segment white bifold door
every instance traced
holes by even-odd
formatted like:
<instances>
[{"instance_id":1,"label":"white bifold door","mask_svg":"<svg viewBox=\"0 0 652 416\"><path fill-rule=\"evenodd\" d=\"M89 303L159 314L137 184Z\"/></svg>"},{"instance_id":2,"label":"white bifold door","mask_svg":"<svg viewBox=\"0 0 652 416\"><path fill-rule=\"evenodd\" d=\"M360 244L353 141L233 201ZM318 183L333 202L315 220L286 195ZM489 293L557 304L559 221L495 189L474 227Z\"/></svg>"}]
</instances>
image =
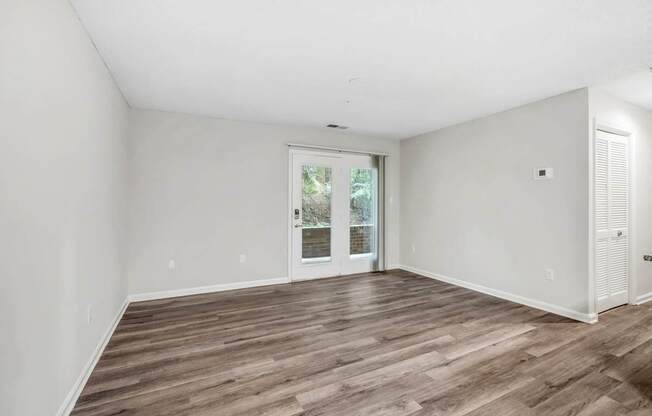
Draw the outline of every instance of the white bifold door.
<instances>
[{"instance_id":1,"label":"white bifold door","mask_svg":"<svg viewBox=\"0 0 652 416\"><path fill-rule=\"evenodd\" d=\"M594 247L597 305L598 312L628 303L629 295L629 164L628 137L598 130L595 137L594 164L594 198L595 238Z\"/></svg>"},{"instance_id":2,"label":"white bifold door","mask_svg":"<svg viewBox=\"0 0 652 416\"><path fill-rule=\"evenodd\" d=\"M291 237L290 272L292 280L302 280L371 271L377 255L377 206L378 190L377 170L373 165L371 156L339 153L324 153L295 149L290 151L291 179L290 233Z\"/></svg>"}]
</instances>

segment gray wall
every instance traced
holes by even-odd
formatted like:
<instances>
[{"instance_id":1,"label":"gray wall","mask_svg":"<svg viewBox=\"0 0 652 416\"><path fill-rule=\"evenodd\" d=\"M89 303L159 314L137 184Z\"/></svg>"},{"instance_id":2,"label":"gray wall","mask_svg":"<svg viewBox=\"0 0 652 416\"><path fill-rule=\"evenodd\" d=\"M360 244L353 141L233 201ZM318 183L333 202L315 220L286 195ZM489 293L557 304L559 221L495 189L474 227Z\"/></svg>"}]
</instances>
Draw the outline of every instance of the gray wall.
<instances>
[{"instance_id":1,"label":"gray wall","mask_svg":"<svg viewBox=\"0 0 652 416\"><path fill-rule=\"evenodd\" d=\"M133 110L130 116L129 153L129 242L128 271L129 291L133 294L287 277L287 266L288 142L308 143L388 152L388 196L392 201L388 206L388 264L398 264L398 201L399 141L372 138L322 129L289 127L232 121L162 112ZM247 256L246 264L238 262L241 252ZM177 267L171 271L167 264L173 258Z\"/></svg>"},{"instance_id":2,"label":"gray wall","mask_svg":"<svg viewBox=\"0 0 652 416\"><path fill-rule=\"evenodd\" d=\"M41 416L55 414L84 368L125 299L124 258L126 175L126 127L129 110L67 1L8 0L3 2L0 20L0 276L2 283L0 299L0 415ZM88 305L93 307L93 322L87 325Z\"/></svg>"},{"instance_id":3,"label":"gray wall","mask_svg":"<svg viewBox=\"0 0 652 416\"><path fill-rule=\"evenodd\" d=\"M591 88L589 92L589 98L590 120L596 119L600 123L623 129L632 133L632 181L633 185L632 202L632 218L633 231L632 240L635 256L631 272L635 279L635 297L652 297L652 263L643 261L643 254L652 254L652 111L647 110L624 102L598 89Z\"/></svg>"},{"instance_id":4,"label":"gray wall","mask_svg":"<svg viewBox=\"0 0 652 416\"><path fill-rule=\"evenodd\" d=\"M401 141L401 224L400 258L404 265L583 313L588 313L588 91L582 89L484 118ZM533 181L533 170L537 167L553 167L556 179L550 181ZM555 269L555 281L545 280L545 269Z\"/></svg>"}]
</instances>

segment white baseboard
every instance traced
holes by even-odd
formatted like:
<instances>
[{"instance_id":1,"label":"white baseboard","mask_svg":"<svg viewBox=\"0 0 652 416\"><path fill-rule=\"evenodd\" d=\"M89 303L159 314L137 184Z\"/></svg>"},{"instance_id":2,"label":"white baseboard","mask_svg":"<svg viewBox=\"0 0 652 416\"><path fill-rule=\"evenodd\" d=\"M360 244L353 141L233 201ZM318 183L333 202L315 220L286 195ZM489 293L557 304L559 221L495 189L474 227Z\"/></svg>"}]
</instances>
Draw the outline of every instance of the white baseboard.
<instances>
[{"instance_id":1,"label":"white baseboard","mask_svg":"<svg viewBox=\"0 0 652 416\"><path fill-rule=\"evenodd\" d=\"M128 297L130 302L134 302L152 300L171 298L175 297L192 295L210 293L231 290L264 286L289 283L289 278L285 277L280 278L266 279L242 282L238 282L223 284L172 290L132 294Z\"/></svg>"},{"instance_id":2,"label":"white baseboard","mask_svg":"<svg viewBox=\"0 0 652 416\"><path fill-rule=\"evenodd\" d=\"M510 301L531 307L579 321L592 324L597 322L597 314L591 314L583 313L556 305L517 295L454 278L433 273L406 265L401 265L400 268L410 272L465 288Z\"/></svg>"},{"instance_id":3,"label":"white baseboard","mask_svg":"<svg viewBox=\"0 0 652 416\"><path fill-rule=\"evenodd\" d=\"M129 304L128 298L126 299L118 311L112 323L101 339L92 355L76 381L69 392L56 414L58 416L68 416L72 411L84 387L115 330Z\"/></svg>"},{"instance_id":4,"label":"white baseboard","mask_svg":"<svg viewBox=\"0 0 652 416\"><path fill-rule=\"evenodd\" d=\"M647 293L637 297L634 302L635 305L640 305L650 301L652 301L652 292L648 292L650 293Z\"/></svg>"}]
</instances>

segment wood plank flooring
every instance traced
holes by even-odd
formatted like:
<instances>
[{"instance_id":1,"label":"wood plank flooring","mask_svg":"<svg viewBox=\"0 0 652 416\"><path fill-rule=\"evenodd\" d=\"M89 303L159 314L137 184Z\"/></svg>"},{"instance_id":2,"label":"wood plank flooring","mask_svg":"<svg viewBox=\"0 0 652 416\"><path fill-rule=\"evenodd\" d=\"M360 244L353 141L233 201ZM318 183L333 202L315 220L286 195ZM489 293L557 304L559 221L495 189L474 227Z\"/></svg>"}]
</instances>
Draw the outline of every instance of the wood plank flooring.
<instances>
[{"instance_id":1,"label":"wood plank flooring","mask_svg":"<svg viewBox=\"0 0 652 416\"><path fill-rule=\"evenodd\" d=\"M362 275L130 304L72 412L74 416L109 415L150 415L359 416L368 415L531 416L535 415L630 416L652 415L652 306L625 306L601 315L599 324L588 325L402 271Z\"/></svg>"}]
</instances>

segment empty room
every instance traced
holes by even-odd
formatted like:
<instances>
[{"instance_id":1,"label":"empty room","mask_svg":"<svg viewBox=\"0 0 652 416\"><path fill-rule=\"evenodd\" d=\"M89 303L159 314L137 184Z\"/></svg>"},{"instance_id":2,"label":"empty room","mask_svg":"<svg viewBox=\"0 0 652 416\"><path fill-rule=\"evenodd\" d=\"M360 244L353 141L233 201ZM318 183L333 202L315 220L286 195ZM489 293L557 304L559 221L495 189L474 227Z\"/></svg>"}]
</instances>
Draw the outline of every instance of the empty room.
<instances>
[{"instance_id":1,"label":"empty room","mask_svg":"<svg viewBox=\"0 0 652 416\"><path fill-rule=\"evenodd\" d=\"M0 416L652 416L652 0L229 0L2 0L0 12Z\"/></svg>"}]
</instances>

